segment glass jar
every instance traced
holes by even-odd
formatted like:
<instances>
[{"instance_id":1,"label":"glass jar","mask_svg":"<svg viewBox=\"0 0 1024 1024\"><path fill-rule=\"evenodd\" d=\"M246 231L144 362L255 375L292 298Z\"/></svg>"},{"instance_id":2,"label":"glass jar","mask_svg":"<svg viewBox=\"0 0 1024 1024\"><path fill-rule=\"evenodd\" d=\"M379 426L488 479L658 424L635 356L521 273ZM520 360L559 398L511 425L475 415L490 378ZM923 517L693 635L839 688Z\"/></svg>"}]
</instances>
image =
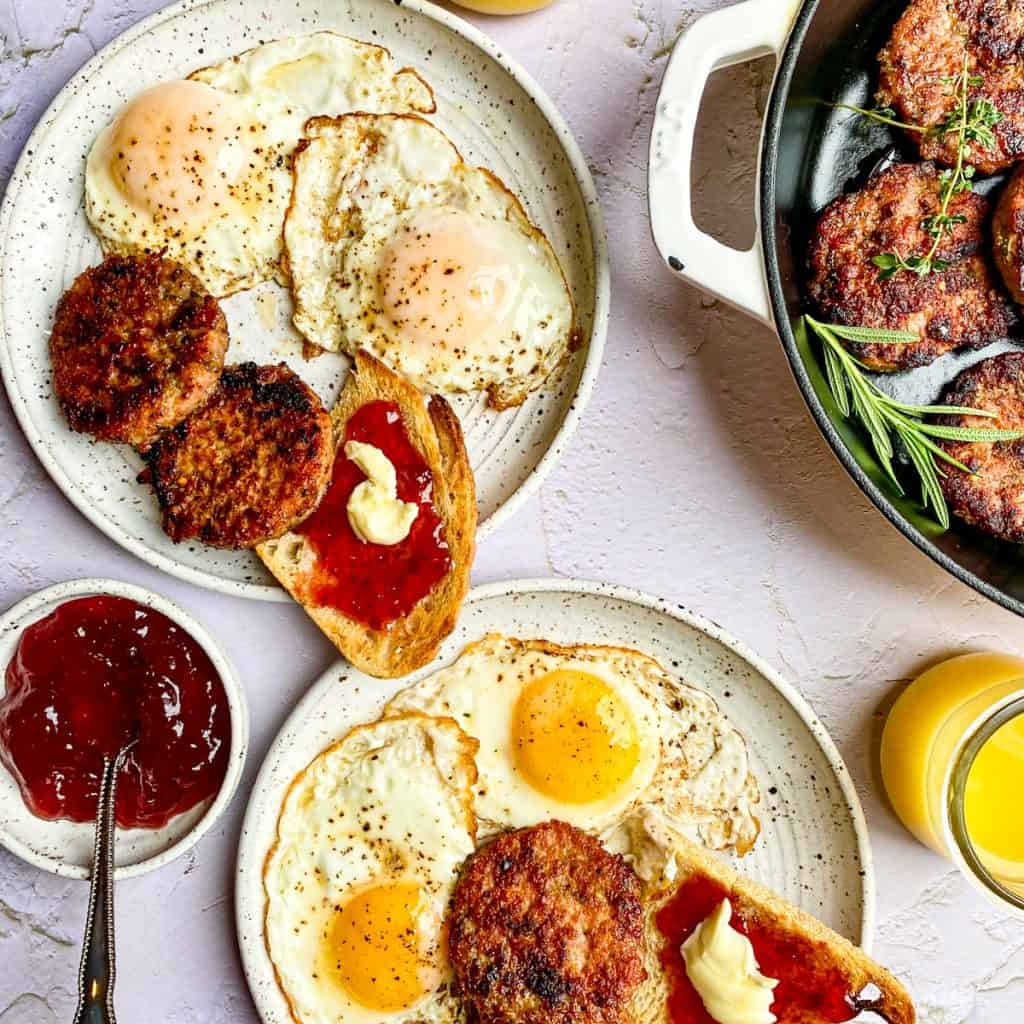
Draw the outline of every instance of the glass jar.
<instances>
[{"instance_id":1,"label":"glass jar","mask_svg":"<svg viewBox=\"0 0 1024 1024\"><path fill-rule=\"evenodd\" d=\"M489 14L508 15L526 13L540 9L551 4L554 0L453 0L458 6L479 12Z\"/></svg>"},{"instance_id":2,"label":"glass jar","mask_svg":"<svg viewBox=\"0 0 1024 1024\"><path fill-rule=\"evenodd\" d=\"M884 727L881 749L882 778L894 809L908 829L922 842L953 861L968 878L988 896L1024 915L1024 659L993 653L974 653L953 658L929 669L911 683L894 704Z\"/></svg>"}]
</instances>

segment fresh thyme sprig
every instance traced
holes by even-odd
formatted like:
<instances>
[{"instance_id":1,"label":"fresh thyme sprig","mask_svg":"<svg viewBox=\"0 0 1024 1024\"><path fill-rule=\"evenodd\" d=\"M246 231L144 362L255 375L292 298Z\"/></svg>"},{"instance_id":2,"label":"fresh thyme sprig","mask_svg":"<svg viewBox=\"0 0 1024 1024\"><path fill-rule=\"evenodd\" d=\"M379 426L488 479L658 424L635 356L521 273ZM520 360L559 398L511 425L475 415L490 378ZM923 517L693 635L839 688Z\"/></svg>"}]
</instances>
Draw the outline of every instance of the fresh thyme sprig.
<instances>
[{"instance_id":1,"label":"fresh thyme sprig","mask_svg":"<svg viewBox=\"0 0 1024 1024\"><path fill-rule=\"evenodd\" d=\"M926 254L905 256L895 250L876 255L871 260L879 269L879 279L884 280L901 271L909 271L921 276L948 268L949 262L938 257L937 253L943 239L967 219L962 215L949 213L950 203L955 196L971 190L975 169L965 160L968 147L972 142L987 148L996 143L992 128L1003 116L988 99L980 98L972 101L967 98L969 89L983 84L983 78L970 74L965 55L963 69L956 75L946 79L956 99L954 107L946 119L931 131L941 136L956 134L956 161L953 168L940 173L940 207L938 212L922 220L922 228L934 239Z\"/></svg>"},{"instance_id":2,"label":"fresh thyme sprig","mask_svg":"<svg viewBox=\"0 0 1024 1024\"><path fill-rule=\"evenodd\" d=\"M885 280L900 272L910 272L922 276L947 269L950 261L939 258L938 251L943 239L967 219L963 215L950 213L949 208L953 197L972 189L975 169L967 160L969 146L974 143L986 149L995 145L994 126L1003 118L999 110L986 98L968 99L969 89L983 86L983 77L970 74L966 54L959 74L942 79L950 87L955 100L953 108L943 121L933 126L923 127L898 120L893 108L879 107L868 109L842 103L830 104L836 108L850 110L884 124L925 135L955 135L957 157L953 168L940 173L940 207L937 213L924 219L921 226L933 239L926 254L902 254L896 249L873 256L872 261L878 269L879 280Z\"/></svg>"},{"instance_id":3,"label":"fresh thyme sprig","mask_svg":"<svg viewBox=\"0 0 1024 1024\"><path fill-rule=\"evenodd\" d=\"M824 104L834 109L847 110L860 115L890 126L917 133L928 133L928 129L922 126L898 120L896 111L890 107L881 107L863 108L858 106L840 102Z\"/></svg>"},{"instance_id":4,"label":"fresh thyme sprig","mask_svg":"<svg viewBox=\"0 0 1024 1024\"><path fill-rule=\"evenodd\" d=\"M932 439L976 442L993 442L1014 440L1024 436L1024 431L984 428L947 426L925 421L923 417L934 414L965 415L994 418L995 412L957 406L914 405L900 402L887 395L865 376L863 363L845 349L840 339L862 344L906 344L920 341L917 335L905 331L824 324L805 314L805 323L822 342L827 383L843 417L856 416L867 430L880 465L900 493L905 493L891 463L895 452L893 436L899 439L921 482L922 503L926 509L931 506L940 525L945 529L949 527L949 515L939 478L946 475L940 463L951 465L965 472L972 472Z\"/></svg>"}]
</instances>

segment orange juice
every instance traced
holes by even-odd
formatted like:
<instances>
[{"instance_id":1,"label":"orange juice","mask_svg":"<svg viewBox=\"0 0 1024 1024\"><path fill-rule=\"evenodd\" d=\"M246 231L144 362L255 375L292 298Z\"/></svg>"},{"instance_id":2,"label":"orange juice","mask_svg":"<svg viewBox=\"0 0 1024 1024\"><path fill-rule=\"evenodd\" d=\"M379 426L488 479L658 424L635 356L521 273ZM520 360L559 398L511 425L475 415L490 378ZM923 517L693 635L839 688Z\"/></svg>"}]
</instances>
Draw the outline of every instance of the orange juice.
<instances>
[{"instance_id":1,"label":"orange juice","mask_svg":"<svg viewBox=\"0 0 1024 1024\"><path fill-rule=\"evenodd\" d=\"M1016 889L1024 883L1024 803L1021 798L1024 787L1024 716L1018 716L1001 725L980 747L967 773L964 802L965 828L980 860L1003 883Z\"/></svg>"},{"instance_id":2,"label":"orange juice","mask_svg":"<svg viewBox=\"0 0 1024 1024\"><path fill-rule=\"evenodd\" d=\"M882 738L881 761L883 781L892 805L904 824L922 842L955 861L973 879L998 897L1017 905L1014 896L1024 895L1024 659L993 653L976 653L956 657L933 667L914 680L896 701L887 720Z\"/></svg>"},{"instance_id":3,"label":"orange juice","mask_svg":"<svg viewBox=\"0 0 1024 1024\"><path fill-rule=\"evenodd\" d=\"M453 0L457 5L469 9L488 14L519 14L537 10L549 5L554 0Z\"/></svg>"}]
</instances>

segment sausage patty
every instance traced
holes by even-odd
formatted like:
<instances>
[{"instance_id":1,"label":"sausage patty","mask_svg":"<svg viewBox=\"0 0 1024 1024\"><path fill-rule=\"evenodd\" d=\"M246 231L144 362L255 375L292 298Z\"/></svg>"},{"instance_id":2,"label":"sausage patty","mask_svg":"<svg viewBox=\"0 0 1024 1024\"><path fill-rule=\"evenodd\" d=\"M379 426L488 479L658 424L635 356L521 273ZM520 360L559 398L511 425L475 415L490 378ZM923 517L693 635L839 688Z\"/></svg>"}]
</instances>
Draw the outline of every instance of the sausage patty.
<instances>
[{"instance_id":1,"label":"sausage patty","mask_svg":"<svg viewBox=\"0 0 1024 1024\"><path fill-rule=\"evenodd\" d=\"M957 158L957 133L941 130L958 103L951 80L962 72L966 55L970 76L981 80L969 86L969 101L987 97L1002 115L992 127L996 142L990 148L978 140L968 143L967 161L986 175L1006 168L1024 157L1024 10L1016 0L912 0L879 55L880 80L877 98L880 105L894 108L900 120L932 130L906 133L919 146L922 157L953 166Z\"/></svg>"},{"instance_id":2,"label":"sausage patty","mask_svg":"<svg viewBox=\"0 0 1024 1024\"><path fill-rule=\"evenodd\" d=\"M219 304L187 269L157 255L143 256L110 256L99 265L81 274L59 302L50 342L56 397L71 428L103 439L143 447L188 416L208 398L216 386L228 345L227 323Z\"/></svg>"},{"instance_id":3,"label":"sausage patty","mask_svg":"<svg viewBox=\"0 0 1024 1024\"><path fill-rule=\"evenodd\" d=\"M641 882L623 858L606 852L598 840L565 823L555 821L504 834L473 856L456 886L451 908L449 948L461 996L483 1024L612 1024L626 1019L626 1006L644 977Z\"/></svg>"},{"instance_id":4,"label":"sausage patty","mask_svg":"<svg viewBox=\"0 0 1024 1024\"><path fill-rule=\"evenodd\" d=\"M933 240L921 222L939 210L941 186L934 165L899 164L876 175L861 190L835 198L824 210L815 229L809 252L809 294L824 320L835 324L907 330L920 337L920 342L904 344L852 344L848 346L870 368L882 371L903 370L927 364L948 351L961 347L979 348L1005 336L1016 317L988 264L981 240L988 202L973 192L959 193L950 202L949 214L965 218L942 239L936 256L950 265L922 276L906 269L883 279L871 258L886 252L897 252L904 257L928 253Z\"/></svg>"},{"instance_id":5,"label":"sausage patty","mask_svg":"<svg viewBox=\"0 0 1024 1024\"><path fill-rule=\"evenodd\" d=\"M1001 194L997 203L992 223L994 260L1008 289L1017 302L1024 304L1024 253L1021 246L1024 241L1024 167L1020 167L1013 175Z\"/></svg>"},{"instance_id":6,"label":"sausage patty","mask_svg":"<svg viewBox=\"0 0 1024 1024\"><path fill-rule=\"evenodd\" d=\"M245 548L280 536L314 510L329 483L333 459L333 439L330 417L313 391L285 365L265 366L247 363L226 368L208 404L162 437L146 454L147 468L139 478L152 484L163 512L163 528L175 542L195 538L218 548Z\"/></svg>"},{"instance_id":7,"label":"sausage patty","mask_svg":"<svg viewBox=\"0 0 1024 1024\"><path fill-rule=\"evenodd\" d=\"M948 453L973 472L967 473L944 463L940 468L947 474L941 480L942 490L951 509L961 519L998 538L1014 542L1024 542L1024 439L1000 442L940 442ZM996 418L957 415L935 417L943 425L1024 430L1024 352L1011 352L982 360L960 373L944 392L942 400L945 404L964 406L995 412Z\"/></svg>"}]
</instances>

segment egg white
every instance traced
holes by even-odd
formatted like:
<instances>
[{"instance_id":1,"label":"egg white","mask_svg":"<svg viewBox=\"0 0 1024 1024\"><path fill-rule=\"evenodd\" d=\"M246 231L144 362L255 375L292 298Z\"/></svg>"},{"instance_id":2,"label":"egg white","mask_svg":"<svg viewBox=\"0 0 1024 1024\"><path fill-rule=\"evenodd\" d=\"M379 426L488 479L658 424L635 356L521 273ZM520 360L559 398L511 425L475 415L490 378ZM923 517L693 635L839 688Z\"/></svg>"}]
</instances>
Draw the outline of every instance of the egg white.
<instances>
[{"instance_id":1,"label":"egg white","mask_svg":"<svg viewBox=\"0 0 1024 1024\"><path fill-rule=\"evenodd\" d=\"M573 302L559 262L543 232L531 223L518 199L489 171L466 164L444 133L420 117L355 113L339 118L313 118L294 160L295 184L283 235L295 304L294 325L310 342L329 350L368 350L426 392L488 391L493 407L518 405L556 369L569 349L575 331Z\"/></svg>"},{"instance_id":2,"label":"egg white","mask_svg":"<svg viewBox=\"0 0 1024 1024\"><path fill-rule=\"evenodd\" d=\"M493 634L467 648L454 663L400 692L385 708L385 715L414 711L451 717L481 744L476 756L479 780L474 792L475 811L482 831L528 826L554 817L592 831L608 830L641 806L655 807L684 831L713 848L734 847L743 853L755 840L760 826L753 811L760 797L744 740L709 695L672 677L651 657L626 649L588 645L565 647L542 640L524 641ZM588 673L607 685L632 715L639 755L627 783L608 797L587 803L569 803L554 799L531 784L517 765L513 742L513 723L520 694L530 682L562 669Z\"/></svg>"},{"instance_id":3,"label":"egg white","mask_svg":"<svg viewBox=\"0 0 1024 1024\"><path fill-rule=\"evenodd\" d=\"M430 88L412 69L398 69L387 50L328 31L268 43L189 75L191 94L173 82L135 97L99 135L88 153L86 172L86 213L106 252L165 251L167 256L187 266L215 296L223 296L275 277L281 280L282 228L292 189L291 159L307 119L316 114L340 114L351 110L431 112L435 106ZM157 167L162 181L151 185L143 175L134 187L126 186L125 164L151 159L161 146L170 145L166 161ZM193 189L201 193L220 193L216 204L181 203L180 198ZM196 103L196 117L187 121L181 117L182 96ZM134 116L143 132L124 132L125 118Z\"/></svg>"},{"instance_id":4,"label":"egg white","mask_svg":"<svg viewBox=\"0 0 1024 1024\"><path fill-rule=\"evenodd\" d=\"M298 1024L334 1024L338 1022L425 1021L442 1023L458 1019L458 1007L449 990L451 978L441 926L459 868L475 846L475 824L471 808L475 743L452 722L412 714L355 728L340 741L320 754L293 782L280 813L276 840L264 867L266 945L280 984ZM423 899L418 923L426 952L424 966L433 983L416 1005L384 1014L361 1004L342 984L318 971L331 919L355 896L372 887L398 882L418 885Z\"/></svg>"}]
</instances>

